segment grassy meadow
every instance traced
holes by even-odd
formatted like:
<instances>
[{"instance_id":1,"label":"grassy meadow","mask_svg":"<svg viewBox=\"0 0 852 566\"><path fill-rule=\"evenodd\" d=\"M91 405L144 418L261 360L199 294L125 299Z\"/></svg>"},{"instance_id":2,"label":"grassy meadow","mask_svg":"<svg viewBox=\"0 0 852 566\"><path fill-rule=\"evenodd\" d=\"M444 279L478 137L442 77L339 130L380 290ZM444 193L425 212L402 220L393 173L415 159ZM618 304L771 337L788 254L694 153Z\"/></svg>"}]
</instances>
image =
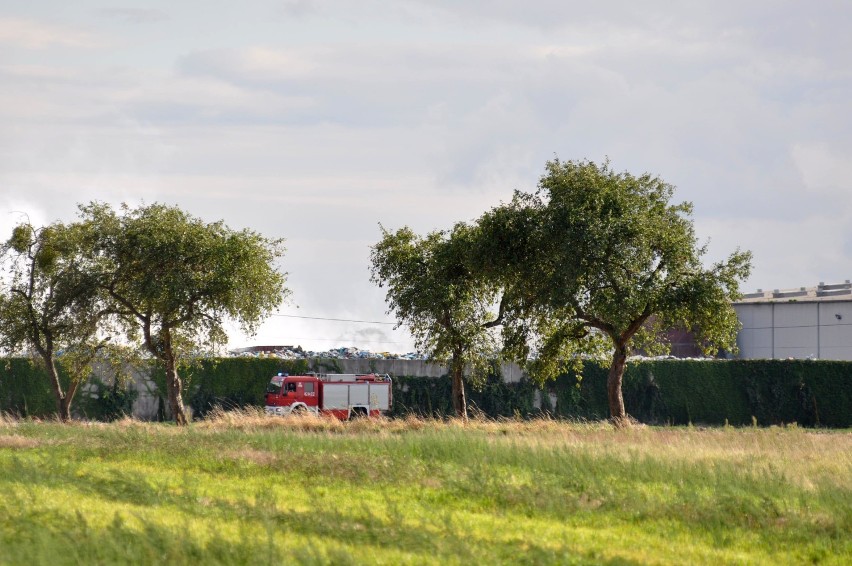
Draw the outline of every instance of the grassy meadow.
<instances>
[{"instance_id":1,"label":"grassy meadow","mask_svg":"<svg viewBox=\"0 0 852 566\"><path fill-rule=\"evenodd\" d=\"M365 420L347 423L311 418L276 419L245 412L224 414L186 427L128 421L109 424L0 421L0 564L287 564L760 564L852 564L852 436L851 432L777 428L715 429L638 427L618 431L605 424L576 424L554 421L495 421Z\"/></svg>"}]
</instances>

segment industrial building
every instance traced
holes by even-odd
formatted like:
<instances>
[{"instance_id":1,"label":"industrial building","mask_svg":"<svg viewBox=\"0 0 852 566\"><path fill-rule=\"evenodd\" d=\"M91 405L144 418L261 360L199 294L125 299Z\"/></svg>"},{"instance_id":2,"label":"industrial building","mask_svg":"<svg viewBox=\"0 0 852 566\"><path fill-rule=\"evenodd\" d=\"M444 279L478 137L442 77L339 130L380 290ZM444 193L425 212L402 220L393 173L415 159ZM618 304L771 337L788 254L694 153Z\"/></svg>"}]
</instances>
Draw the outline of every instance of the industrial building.
<instances>
[{"instance_id":1,"label":"industrial building","mask_svg":"<svg viewBox=\"0 0 852 566\"><path fill-rule=\"evenodd\" d=\"M784 290L762 291L744 295L734 306L742 326L737 339L739 351L738 358L747 359L805 359L852 360L852 285L849 280L842 284L828 285L821 283L815 287Z\"/></svg>"}]
</instances>

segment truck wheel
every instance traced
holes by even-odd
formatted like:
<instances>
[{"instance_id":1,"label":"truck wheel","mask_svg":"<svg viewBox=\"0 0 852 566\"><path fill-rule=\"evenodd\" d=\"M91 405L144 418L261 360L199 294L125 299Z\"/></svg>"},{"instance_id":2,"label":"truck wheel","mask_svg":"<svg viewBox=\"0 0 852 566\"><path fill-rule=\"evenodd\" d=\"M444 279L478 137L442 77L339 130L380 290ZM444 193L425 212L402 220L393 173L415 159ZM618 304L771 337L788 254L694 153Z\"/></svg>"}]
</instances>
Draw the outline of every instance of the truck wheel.
<instances>
[{"instance_id":1,"label":"truck wheel","mask_svg":"<svg viewBox=\"0 0 852 566\"><path fill-rule=\"evenodd\" d=\"M366 418L368 415L366 408L362 407L353 407L350 412L350 420L354 420L362 418Z\"/></svg>"},{"instance_id":2,"label":"truck wheel","mask_svg":"<svg viewBox=\"0 0 852 566\"><path fill-rule=\"evenodd\" d=\"M293 414L297 416L304 416L307 414L307 410L305 406L301 405L293 409Z\"/></svg>"}]
</instances>

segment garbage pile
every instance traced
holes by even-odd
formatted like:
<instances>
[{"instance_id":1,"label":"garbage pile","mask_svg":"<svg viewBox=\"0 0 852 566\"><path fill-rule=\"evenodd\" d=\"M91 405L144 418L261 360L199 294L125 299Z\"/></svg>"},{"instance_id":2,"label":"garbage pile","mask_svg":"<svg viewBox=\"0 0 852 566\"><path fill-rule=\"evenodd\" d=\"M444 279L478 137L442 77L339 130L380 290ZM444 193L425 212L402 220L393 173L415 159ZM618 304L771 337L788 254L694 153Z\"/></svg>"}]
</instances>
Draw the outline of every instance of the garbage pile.
<instances>
[{"instance_id":1,"label":"garbage pile","mask_svg":"<svg viewBox=\"0 0 852 566\"><path fill-rule=\"evenodd\" d=\"M400 354L388 352L374 352L353 347L344 347L334 348L324 351L305 350L300 346L288 346L257 346L232 350L228 353L233 357L255 357L287 359L312 359L316 358L327 359L371 359L428 360L427 356L421 353L411 352Z\"/></svg>"},{"instance_id":2,"label":"garbage pile","mask_svg":"<svg viewBox=\"0 0 852 566\"><path fill-rule=\"evenodd\" d=\"M227 353L232 357L274 358L289 360L304 359L367 359L390 360L419 360L424 361L430 359L425 354L414 352L402 354L387 352L374 352L354 347L344 347L334 348L324 351L305 350L300 346L287 346L256 346L231 350ZM702 361L712 360L716 358L696 357L683 357L670 355L654 356L630 355L628 361L635 362L639 361L685 359L685 360Z\"/></svg>"}]
</instances>

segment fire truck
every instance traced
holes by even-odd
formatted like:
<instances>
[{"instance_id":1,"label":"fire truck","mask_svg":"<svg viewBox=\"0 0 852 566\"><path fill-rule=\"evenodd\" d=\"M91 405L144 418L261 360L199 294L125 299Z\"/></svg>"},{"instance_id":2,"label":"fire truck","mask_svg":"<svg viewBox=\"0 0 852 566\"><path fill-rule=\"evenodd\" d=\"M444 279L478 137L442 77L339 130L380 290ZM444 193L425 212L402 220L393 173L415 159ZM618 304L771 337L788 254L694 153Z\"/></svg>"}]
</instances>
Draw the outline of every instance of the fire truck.
<instances>
[{"instance_id":1,"label":"fire truck","mask_svg":"<svg viewBox=\"0 0 852 566\"><path fill-rule=\"evenodd\" d=\"M304 414L318 414L332 415L342 420L346 420L358 417L377 416L387 413L392 406L392 381L389 375L373 374L311 374L292 376L281 373L273 377L267 387L265 399L266 414L275 415Z\"/></svg>"}]
</instances>

